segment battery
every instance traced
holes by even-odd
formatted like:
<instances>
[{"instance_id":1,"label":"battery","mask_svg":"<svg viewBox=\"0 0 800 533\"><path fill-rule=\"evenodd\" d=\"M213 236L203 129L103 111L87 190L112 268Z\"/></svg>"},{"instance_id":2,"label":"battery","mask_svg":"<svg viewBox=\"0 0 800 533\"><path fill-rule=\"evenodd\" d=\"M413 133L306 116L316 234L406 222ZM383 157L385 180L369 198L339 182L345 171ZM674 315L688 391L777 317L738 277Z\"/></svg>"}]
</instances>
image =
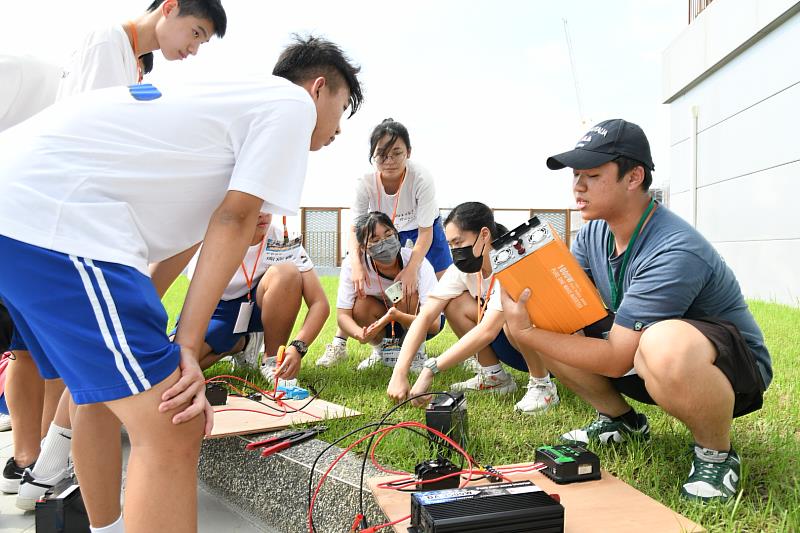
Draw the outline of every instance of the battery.
<instances>
[{"instance_id":1,"label":"battery","mask_svg":"<svg viewBox=\"0 0 800 533\"><path fill-rule=\"evenodd\" d=\"M436 394L426 408L426 425L447 436L459 445L462 449L466 450L468 443L467 410L466 398L463 391L453 392L446 394ZM437 436L431 434L431 443L433 454L440 458L454 457L454 454L460 456L450 445Z\"/></svg>"},{"instance_id":2,"label":"battery","mask_svg":"<svg viewBox=\"0 0 800 533\"><path fill-rule=\"evenodd\" d=\"M582 446L575 444L562 444L554 446L545 446L538 448L535 453L535 461L544 463L547 467L540 471L559 485L574 482L601 479L600 462L598 456Z\"/></svg>"},{"instance_id":3,"label":"battery","mask_svg":"<svg viewBox=\"0 0 800 533\"><path fill-rule=\"evenodd\" d=\"M564 531L564 507L530 480L516 482L415 493L411 494L411 527L408 533L560 533Z\"/></svg>"},{"instance_id":4,"label":"battery","mask_svg":"<svg viewBox=\"0 0 800 533\"><path fill-rule=\"evenodd\" d=\"M534 218L492 241L490 259L494 275L510 295L516 299L525 288L531 289L531 296L526 307L534 325L545 330L571 334L605 317L608 313L596 288L551 225Z\"/></svg>"},{"instance_id":5,"label":"battery","mask_svg":"<svg viewBox=\"0 0 800 533\"><path fill-rule=\"evenodd\" d=\"M36 502L35 509L35 533L88 533L90 524L88 516L81 495L79 486L72 476L53 486L41 500Z\"/></svg>"}]
</instances>

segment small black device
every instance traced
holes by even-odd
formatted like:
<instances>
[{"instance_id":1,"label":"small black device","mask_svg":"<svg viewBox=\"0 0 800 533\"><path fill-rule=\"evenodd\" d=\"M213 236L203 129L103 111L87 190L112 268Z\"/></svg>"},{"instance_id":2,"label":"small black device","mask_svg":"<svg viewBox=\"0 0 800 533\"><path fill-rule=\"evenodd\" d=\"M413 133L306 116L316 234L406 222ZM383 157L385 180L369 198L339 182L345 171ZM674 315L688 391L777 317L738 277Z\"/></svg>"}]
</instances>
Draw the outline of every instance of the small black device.
<instances>
[{"instance_id":1,"label":"small black device","mask_svg":"<svg viewBox=\"0 0 800 533\"><path fill-rule=\"evenodd\" d=\"M564 507L535 484L527 480L517 482L413 493L411 497L411 526L408 533L562 533L564 529Z\"/></svg>"},{"instance_id":2,"label":"small black device","mask_svg":"<svg viewBox=\"0 0 800 533\"><path fill-rule=\"evenodd\" d=\"M223 385L219 383L206 383L206 396L211 406L215 406L226 405L227 402L228 392L227 388Z\"/></svg>"},{"instance_id":3,"label":"small black device","mask_svg":"<svg viewBox=\"0 0 800 533\"><path fill-rule=\"evenodd\" d=\"M468 436L466 398L463 391L444 394L436 394L426 409L426 425L444 434L453 440L463 449L467 448ZM434 437L432 444L433 451L439 459L453 457L454 451L451 446L438 437Z\"/></svg>"},{"instance_id":4,"label":"small black device","mask_svg":"<svg viewBox=\"0 0 800 533\"><path fill-rule=\"evenodd\" d=\"M50 489L40 501L36 502L35 509L35 533L88 533L90 525L88 515L85 508L77 481L72 476L60 482Z\"/></svg>"},{"instance_id":5,"label":"small black device","mask_svg":"<svg viewBox=\"0 0 800 533\"><path fill-rule=\"evenodd\" d=\"M581 481L601 479L600 462L598 456L582 446L575 444L562 444L560 445L538 447L535 453L535 461L544 463L547 467L540 471L558 484L563 484Z\"/></svg>"},{"instance_id":6,"label":"small black device","mask_svg":"<svg viewBox=\"0 0 800 533\"><path fill-rule=\"evenodd\" d=\"M417 482L416 486L417 490L432 491L453 488L457 488L460 483L460 475L456 475L462 470L447 459L441 458L420 463L416 466L414 471ZM452 476L435 482L423 483L422 482L441 478L448 475Z\"/></svg>"}]
</instances>

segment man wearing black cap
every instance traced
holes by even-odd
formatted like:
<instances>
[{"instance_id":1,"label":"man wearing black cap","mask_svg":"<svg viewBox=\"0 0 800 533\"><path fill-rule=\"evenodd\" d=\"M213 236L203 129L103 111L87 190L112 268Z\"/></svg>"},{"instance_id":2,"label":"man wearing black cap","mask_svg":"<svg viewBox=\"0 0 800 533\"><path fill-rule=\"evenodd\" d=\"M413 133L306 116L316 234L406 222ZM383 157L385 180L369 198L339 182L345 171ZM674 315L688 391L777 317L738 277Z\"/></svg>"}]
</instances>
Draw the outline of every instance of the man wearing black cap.
<instances>
[{"instance_id":1,"label":"man wearing black cap","mask_svg":"<svg viewBox=\"0 0 800 533\"><path fill-rule=\"evenodd\" d=\"M652 199L648 191L654 167L647 138L640 127L620 119L603 121L584 134L573 150L547 158L549 169L573 168L573 193L585 223L573 244L572 251L598 289L609 309L615 313L606 327L590 326L584 332L586 336L566 335L533 328L524 304L536 287L523 291L517 303L504 293L503 309L515 340L540 353L549 369L566 385L599 411L596 419L584 427L563 434L562 439L584 443L606 443L650 438L646 416L635 412L624 397L659 406L685 424L693 434L695 455L689 477L680 492L686 497L703 501L728 499L738 492L740 461L730 442L731 419L761 408L763 392L772 378L771 362L761 332L748 309L735 276L709 242L689 224Z\"/></svg>"}]
</instances>

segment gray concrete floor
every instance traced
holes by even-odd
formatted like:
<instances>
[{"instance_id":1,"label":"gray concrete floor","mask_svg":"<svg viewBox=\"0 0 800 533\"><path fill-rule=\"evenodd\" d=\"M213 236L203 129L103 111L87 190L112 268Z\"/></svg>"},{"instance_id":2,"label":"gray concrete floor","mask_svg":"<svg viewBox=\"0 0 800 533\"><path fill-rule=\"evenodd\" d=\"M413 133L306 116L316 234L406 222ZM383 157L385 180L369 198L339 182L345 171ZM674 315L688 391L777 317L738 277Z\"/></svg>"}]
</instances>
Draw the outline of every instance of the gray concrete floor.
<instances>
[{"instance_id":1,"label":"gray concrete floor","mask_svg":"<svg viewBox=\"0 0 800 533\"><path fill-rule=\"evenodd\" d=\"M217 533L221 532L242 533L280 533L276 530L270 529L263 525L257 525L249 518L244 516L210 493L204 487L200 486L198 492L198 521L200 533ZM22 511L15 506L15 495L8 495L0 493L0 533L35 533L34 513ZM4 466L9 457L13 455L12 432L8 431L0 433L0 469ZM126 459L129 450L128 439L124 439L124 450Z\"/></svg>"}]
</instances>

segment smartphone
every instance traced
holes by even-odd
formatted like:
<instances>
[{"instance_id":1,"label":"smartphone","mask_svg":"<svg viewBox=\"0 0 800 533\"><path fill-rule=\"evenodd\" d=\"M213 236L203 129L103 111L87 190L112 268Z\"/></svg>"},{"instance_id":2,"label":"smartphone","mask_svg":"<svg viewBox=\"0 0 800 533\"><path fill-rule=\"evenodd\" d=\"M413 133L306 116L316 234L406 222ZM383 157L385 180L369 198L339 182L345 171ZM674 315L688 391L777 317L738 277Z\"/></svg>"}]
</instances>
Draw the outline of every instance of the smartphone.
<instances>
[{"instance_id":1,"label":"smartphone","mask_svg":"<svg viewBox=\"0 0 800 533\"><path fill-rule=\"evenodd\" d=\"M403 298L403 294L402 281L398 281L387 288L384 292L389 300L393 303L399 302Z\"/></svg>"}]
</instances>

